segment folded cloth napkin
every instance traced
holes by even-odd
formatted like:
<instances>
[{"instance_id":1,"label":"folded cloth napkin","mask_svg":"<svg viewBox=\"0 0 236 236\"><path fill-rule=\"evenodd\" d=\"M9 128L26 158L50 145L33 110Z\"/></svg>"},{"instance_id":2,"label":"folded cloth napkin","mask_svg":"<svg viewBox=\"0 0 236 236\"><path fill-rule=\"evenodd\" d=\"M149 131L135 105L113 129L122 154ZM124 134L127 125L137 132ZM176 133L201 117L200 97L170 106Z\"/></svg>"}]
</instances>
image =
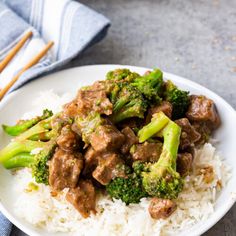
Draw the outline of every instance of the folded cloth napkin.
<instances>
[{"instance_id":1,"label":"folded cloth napkin","mask_svg":"<svg viewBox=\"0 0 236 236\"><path fill-rule=\"evenodd\" d=\"M0 61L4 58L12 47L16 44L23 35L29 30L33 31L33 37L24 46L0 75L0 88L4 87L12 78L16 72L20 70L30 59L40 51L48 41L54 41L54 46L46 56L36 65L23 74L17 82L12 88L11 91L21 86L25 83L31 80L58 68L66 63L83 51L83 50L102 39L105 35L110 24L108 19L87 7L77 2L69 0L0 0ZM12 227L11 223L4 218L0 212L0 235L3 236L9 235Z\"/></svg>"},{"instance_id":2,"label":"folded cloth napkin","mask_svg":"<svg viewBox=\"0 0 236 236\"><path fill-rule=\"evenodd\" d=\"M19 40L27 31L32 30L34 34L32 38L17 55L7 67L0 75L0 88L3 88L22 67L34 56L41 51L47 42L52 40L55 44L48 54L36 65L23 74L11 90L15 89L32 79L49 72L63 65L79 54L86 48L102 39L105 35L110 24L108 19L80 3L69 0L0 0L0 27L1 31L0 38L0 60L4 58L8 52Z\"/></svg>"},{"instance_id":3,"label":"folded cloth napkin","mask_svg":"<svg viewBox=\"0 0 236 236\"><path fill-rule=\"evenodd\" d=\"M12 226L12 225L0 212L0 235L3 236L9 236L11 232Z\"/></svg>"}]
</instances>

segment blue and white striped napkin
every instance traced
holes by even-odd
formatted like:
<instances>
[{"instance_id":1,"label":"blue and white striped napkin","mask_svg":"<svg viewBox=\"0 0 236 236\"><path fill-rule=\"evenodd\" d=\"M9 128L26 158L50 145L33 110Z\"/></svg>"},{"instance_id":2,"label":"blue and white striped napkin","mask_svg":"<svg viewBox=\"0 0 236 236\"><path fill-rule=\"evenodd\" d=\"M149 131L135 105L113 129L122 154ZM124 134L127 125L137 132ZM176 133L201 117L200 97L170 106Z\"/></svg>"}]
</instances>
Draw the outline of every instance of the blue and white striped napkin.
<instances>
[{"instance_id":1,"label":"blue and white striped napkin","mask_svg":"<svg viewBox=\"0 0 236 236\"><path fill-rule=\"evenodd\" d=\"M0 0L0 60L4 58L9 50L12 48L27 31L32 30L34 34L33 38L21 50L14 59L0 75L0 88L4 87L12 78L14 74L18 71L35 55L40 51L48 41L54 41L55 44L46 57L42 59L39 63L25 73L14 86L12 90L17 88L26 82L41 75L49 72L63 65L79 54L81 51L95 43L104 37L110 24L108 19L80 3L69 0Z\"/></svg>"},{"instance_id":2,"label":"blue and white striped napkin","mask_svg":"<svg viewBox=\"0 0 236 236\"><path fill-rule=\"evenodd\" d=\"M4 58L9 51L27 31L32 30L34 35L0 75L0 88L4 87L12 78L16 72L20 70L27 62L43 48L48 41L54 41L54 46L48 54L36 65L23 74L11 90L13 90L27 82L41 75L49 72L63 65L68 62L88 47L102 39L105 35L110 24L109 20L102 15L77 2L69 0L0 0L0 61ZM0 236L6 236L10 235L12 225L0 212Z\"/></svg>"}]
</instances>

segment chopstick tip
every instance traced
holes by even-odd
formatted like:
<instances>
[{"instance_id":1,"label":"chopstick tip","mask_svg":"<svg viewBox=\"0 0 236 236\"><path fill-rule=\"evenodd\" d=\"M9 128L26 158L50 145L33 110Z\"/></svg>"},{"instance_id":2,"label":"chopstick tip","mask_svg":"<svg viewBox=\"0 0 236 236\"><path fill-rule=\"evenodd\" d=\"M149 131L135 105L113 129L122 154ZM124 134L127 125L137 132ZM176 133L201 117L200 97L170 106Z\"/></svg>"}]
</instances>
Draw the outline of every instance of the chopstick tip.
<instances>
[{"instance_id":1,"label":"chopstick tip","mask_svg":"<svg viewBox=\"0 0 236 236\"><path fill-rule=\"evenodd\" d=\"M50 41L48 44L48 45L53 46L54 45L54 41Z\"/></svg>"}]
</instances>

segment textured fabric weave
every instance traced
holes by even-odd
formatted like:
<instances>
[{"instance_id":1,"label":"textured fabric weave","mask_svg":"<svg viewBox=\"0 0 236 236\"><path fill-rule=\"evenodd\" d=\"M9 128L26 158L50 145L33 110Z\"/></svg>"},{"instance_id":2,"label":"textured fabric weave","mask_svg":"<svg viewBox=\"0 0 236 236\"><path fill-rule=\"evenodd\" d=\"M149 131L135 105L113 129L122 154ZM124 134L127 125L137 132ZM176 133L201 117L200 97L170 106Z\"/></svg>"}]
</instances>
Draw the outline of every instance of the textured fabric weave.
<instances>
[{"instance_id":1,"label":"textured fabric weave","mask_svg":"<svg viewBox=\"0 0 236 236\"><path fill-rule=\"evenodd\" d=\"M0 27L1 31L0 38L0 60L4 58L9 50L12 48L27 31L32 30L34 34L33 38L27 43L14 59L0 75L0 88L2 88L9 82L16 72L20 70L30 59L40 51L46 43L52 40L55 44L48 54L36 65L23 74L11 90L16 89L25 83L43 74L45 74L65 64L80 53L86 48L100 40L104 37L110 24L108 19L102 15L92 10L84 5L74 1L68 0L0 0Z\"/></svg>"}]
</instances>

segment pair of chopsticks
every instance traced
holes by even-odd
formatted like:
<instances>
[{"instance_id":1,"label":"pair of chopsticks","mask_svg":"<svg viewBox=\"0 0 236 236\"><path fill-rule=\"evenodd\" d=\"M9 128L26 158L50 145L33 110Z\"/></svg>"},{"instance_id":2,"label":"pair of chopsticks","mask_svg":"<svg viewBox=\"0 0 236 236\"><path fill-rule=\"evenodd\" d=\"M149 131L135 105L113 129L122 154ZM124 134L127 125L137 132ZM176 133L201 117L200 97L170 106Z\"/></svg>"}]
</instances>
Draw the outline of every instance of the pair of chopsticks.
<instances>
[{"instance_id":1,"label":"pair of chopsticks","mask_svg":"<svg viewBox=\"0 0 236 236\"><path fill-rule=\"evenodd\" d=\"M15 83L20 77L23 73L36 64L45 56L48 51L53 45L54 43L51 41L34 57L19 71L5 87L1 90L0 91L0 101L2 100L4 96ZM32 37L33 33L30 31L26 33L22 38L8 54L0 63L0 73L2 72L9 63L15 56L24 45L28 39Z\"/></svg>"}]
</instances>

